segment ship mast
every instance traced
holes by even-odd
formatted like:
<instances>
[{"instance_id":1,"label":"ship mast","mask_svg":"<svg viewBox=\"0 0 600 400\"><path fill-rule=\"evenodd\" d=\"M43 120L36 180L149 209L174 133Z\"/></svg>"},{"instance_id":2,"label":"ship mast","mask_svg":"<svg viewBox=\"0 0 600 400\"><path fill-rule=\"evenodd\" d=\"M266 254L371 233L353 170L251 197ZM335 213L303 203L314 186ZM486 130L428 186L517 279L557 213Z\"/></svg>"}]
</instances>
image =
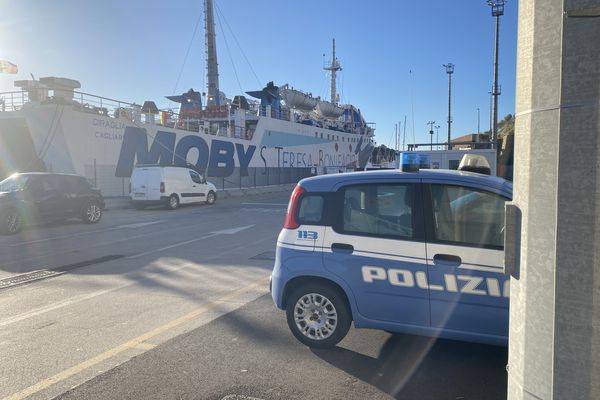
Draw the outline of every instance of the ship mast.
<instances>
[{"instance_id":1,"label":"ship mast","mask_svg":"<svg viewBox=\"0 0 600 400\"><path fill-rule=\"evenodd\" d=\"M213 9L213 0L204 0L205 20L205 40L206 54L207 70L208 92L207 106L220 106L218 70L215 27Z\"/></svg>"},{"instance_id":2,"label":"ship mast","mask_svg":"<svg viewBox=\"0 0 600 400\"><path fill-rule=\"evenodd\" d=\"M337 71L341 71L342 68L335 56L335 38L333 38L332 60L330 64L323 69L331 72L330 93L331 91L331 103L337 106L338 101L336 93L336 75Z\"/></svg>"}]
</instances>

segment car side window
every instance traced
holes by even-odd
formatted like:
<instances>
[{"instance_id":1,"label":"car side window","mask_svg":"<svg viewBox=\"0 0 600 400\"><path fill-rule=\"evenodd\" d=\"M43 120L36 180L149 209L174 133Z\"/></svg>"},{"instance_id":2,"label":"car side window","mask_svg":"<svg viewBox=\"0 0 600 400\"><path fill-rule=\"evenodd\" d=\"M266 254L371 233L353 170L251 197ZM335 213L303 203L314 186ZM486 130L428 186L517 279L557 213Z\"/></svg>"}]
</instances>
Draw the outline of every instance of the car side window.
<instances>
[{"instance_id":1,"label":"car side window","mask_svg":"<svg viewBox=\"0 0 600 400\"><path fill-rule=\"evenodd\" d=\"M300 224L318 224L322 222L323 215L324 197L321 195L306 195L301 198L299 208L297 219Z\"/></svg>"},{"instance_id":2,"label":"car side window","mask_svg":"<svg viewBox=\"0 0 600 400\"><path fill-rule=\"evenodd\" d=\"M62 176L58 175L53 177L52 181L62 193L79 194L84 193L88 191L90 187L89 183L83 177L71 176Z\"/></svg>"},{"instance_id":3,"label":"car side window","mask_svg":"<svg viewBox=\"0 0 600 400\"><path fill-rule=\"evenodd\" d=\"M191 178L193 182L200 184L202 183L202 177L197 173L195 171L189 170L189 173Z\"/></svg>"},{"instance_id":4,"label":"car side window","mask_svg":"<svg viewBox=\"0 0 600 400\"><path fill-rule=\"evenodd\" d=\"M497 194L462 186L433 184L431 188L434 222L434 237L435 241L458 243L478 247L488 247L502 249L504 236L504 203L509 200Z\"/></svg>"},{"instance_id":5,"label":"car side window","mask_svg":"<svg viewBox=\"0 0 600 400\"><path fill-rule=\"evenodd\" d=\"M370 184L353 186L346 188L343 193L343 215L341 229L344 233L400 238L413 238L415 234L413 223L413 209L415 186L410 184Z\"/></svg>"},{"instance_id":6,"label":"car side window","mask_svg":"<svg viewBox=\"0 0 600 400\"><path fill-rule=\"evenodd\" d=\"M48 179L40 178L29 179L31 180L28 183L28 189L32 194L36 196L43 195L54 190L56 190L56 186L51 183Z\"/></svg>"}]
</instances>

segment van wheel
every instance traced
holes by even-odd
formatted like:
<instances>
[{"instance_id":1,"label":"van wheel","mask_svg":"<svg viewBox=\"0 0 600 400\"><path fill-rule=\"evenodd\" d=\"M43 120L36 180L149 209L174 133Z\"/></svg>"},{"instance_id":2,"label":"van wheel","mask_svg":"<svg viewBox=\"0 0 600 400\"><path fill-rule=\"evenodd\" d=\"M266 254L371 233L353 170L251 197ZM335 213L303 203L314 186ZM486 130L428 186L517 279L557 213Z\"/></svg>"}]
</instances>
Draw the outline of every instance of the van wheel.
<instances>
[{"instance_id":1,"label":"van wheel","mask_svg":"<svg viewBox=\"0 0 600 400\"><path fill-rule=\"evenodd\" d=\"M23 223L20 213L16 210L12 209L14 210L9 210L3 214L2 214L0 230L1 233L10 234L16 234L22 229Z\"/></svg>"},{"instance_id":2,"label":"van wheel","mask_svg":"<svg viewBox=\"0 0 600 400\"><path fill-rule=\"evenodd\" d=\"M100 221L102 217L102 208L98 202L94 201L90 201L83 207L82 212L81 219L86 223L91 224L96 223Z\"/></svg>"},{"instance_id":3,"label":"van wheel","mask_svg":"<svg viewBox=\"0 0 600 400\"><path fill-rule=\"evenodd\" d=\"M173 210L177 209L179 206L179 199L177 195L176 194L172 194L169 198L168 200L167 207L168 209Z\"/></svg>"},{"instance_id":4,"label":"van wheel","mask_svg":"<svg viewBox=\"0 0 600 400\"><path fill-rule=\"evenodd\" d=\"M295 337L301 342L309 347L322 348L333 347L345 337L350 327L351 321L351 313L344 295L330 286L322 284L308 284L298 288L291 293L287 300L286 314L288 325Z\"/></svg>"},{"instance_id":5,"label":"van wheel","mask_svg":"<svg viewBox=\"0 0 600 400\"><path fill-rule=\"evenodd\" d=\"M213 205L216 201L216 196L215 192L211 191L209 191L206 198L206 204L211 205Z\"/></svg>"}]
</instances>

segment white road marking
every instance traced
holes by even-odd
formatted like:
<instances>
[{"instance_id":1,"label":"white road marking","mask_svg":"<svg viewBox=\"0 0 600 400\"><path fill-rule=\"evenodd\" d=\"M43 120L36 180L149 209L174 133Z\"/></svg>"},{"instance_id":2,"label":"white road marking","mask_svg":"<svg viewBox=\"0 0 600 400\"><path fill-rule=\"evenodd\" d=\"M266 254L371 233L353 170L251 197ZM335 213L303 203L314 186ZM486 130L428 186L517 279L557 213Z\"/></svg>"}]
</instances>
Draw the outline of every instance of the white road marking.
<instances>
[{"instance_id":1,"label":"white road marking","mask_svg":"<svg viewBox=\"0 0 600 400\"><path fill-rule=\"evenodd\" d=\"M152 250L140 253L126 257L128 259L133 259L170 249L182 246L203 240L219 235L224 234L235 234L242 231L254 226L255 225L248 225L246 226L232 228L224 230L217 231L201 237L194 239L177 243Z\"/></svg>"},{"instance_id":2,"label":"white road marking","mask_svg":"<svg viewBox=\"0 0 600 400\"><path fill-rule=\"evenodd\" d=\"M137 223L124 225L120 225L110 229L114 229L133 228L138 228L156 224L167 221L165 220L156 220L158 221L153 221Z\"/></svg>"},{"instance_id":3,"label":"white road marking","mask_svg":"<svg viewBox=\"0 0 600 400\"><path fill-rule=\"evenodd\" d=\"M240 204L243 205L253 205L272 206L280 206L287 207L288 205L289 204L275 203L256 203L244 202Z\"/></svg>"},{"instance_id":4,"label":"white road marking","mask_svg":"<svg viewBox=\"0 0 600 400\"><path fill-rule=\"evenodd\" d=\"M14 247L32 244L44 242L61 239L76 237L87 234L107 232L114 230L122 229L127 228L137 228L151 225L161 223L167 220L156 220L158 221L153 221L122 225L114 227L98 230L86 231L65 235L53 236L48 238L23 242L16 243L7 245L10 247Z\"/></svg>"},{"instance_id":5,"label":"white road marking","mask_svg":"<svg viewBox=\"0 0 600 400\"><path fill-rule=\"evenodd\" d=\"M98 291L83 295L72 297L69 299L51 304L47 306L41 307L22 314L17 315L0 321L0 328L32 317L67 306L76 303L109 293L113 291L121 289L134 284L133 282L126 285L104 290Z\"/></svg>"}]
</instances>

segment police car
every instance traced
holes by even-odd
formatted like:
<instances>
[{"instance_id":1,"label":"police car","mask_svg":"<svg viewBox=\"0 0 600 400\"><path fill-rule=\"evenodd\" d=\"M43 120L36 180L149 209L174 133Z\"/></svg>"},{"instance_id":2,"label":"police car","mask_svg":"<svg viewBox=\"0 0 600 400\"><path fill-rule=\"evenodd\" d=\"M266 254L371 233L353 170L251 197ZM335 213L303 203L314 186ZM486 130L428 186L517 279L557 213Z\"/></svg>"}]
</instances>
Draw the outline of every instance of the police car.
<instances>
[{"instance_id":1,"label":"police car","mask_svg":"<svg viewBox=\"0 0 600 400\"><path fill-rule=\"evenodd\" d=\"M504 179L473 172L445 170L418 170L423 161L414 156L403 159L404 172L397 170L373 171L312 177L300 181L292 192L283 228L277 240L276 260L271 278L271 294L277 307L286 311L288 325L297 339L311 347L332 347L345 337L353 321L356 328L370 328L506 346L508 333L509 281L503 273L504 203L512 199L512 184Z\"/></svg>"}]
</instances>

